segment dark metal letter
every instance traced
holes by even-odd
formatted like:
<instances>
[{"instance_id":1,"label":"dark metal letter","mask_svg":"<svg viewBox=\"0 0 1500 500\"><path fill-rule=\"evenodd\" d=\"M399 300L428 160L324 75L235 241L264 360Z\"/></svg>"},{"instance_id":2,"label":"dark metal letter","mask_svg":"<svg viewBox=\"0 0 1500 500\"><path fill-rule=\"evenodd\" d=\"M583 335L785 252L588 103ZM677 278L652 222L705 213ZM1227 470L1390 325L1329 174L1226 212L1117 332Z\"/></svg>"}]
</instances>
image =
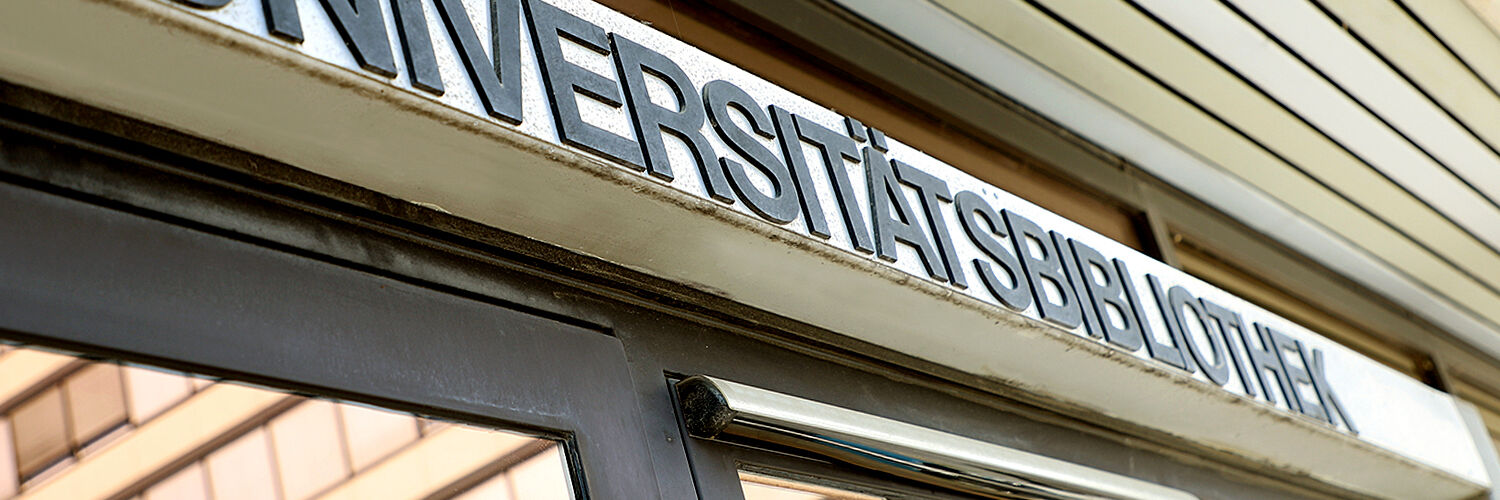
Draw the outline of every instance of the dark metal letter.
<instances>
[{"instance_id":1,"label":"dark metal letter","mask_svg":"<svg viewBox=\"0 0 1500 500\"><path fill-rule=\"evenodd\" d=\"M1258 323L1253 323L1256 335L1247 335L1243 337L1247 353L1252 365L1255 377L1260 383L1266 400L1274 405L1276 401L1272 390L1282 395L1291 410L1300 412L1300 407L1296 398L1293 394L1281 356L1276 352L1277 348L1267 328ZM1276 379L1274 385L1266 379L1265 371L1269 371ZM1252 345L1251 338L1258 338L1263 348Z\"/></svg>"},{"instance_id":2,"label":"dark metal letter","mask_svg":"<svg viewBox=\"0 0 1500 500\"><path fill-rule=\"evenodd\" d=\"M898 160L892 160L896 175L900 181L917 189L928 223L941 255L949 280L956 288L968 288L966 276L962 269L946 222L942 202L952 202L953 198L946 182L939 178Z\"/></svg>"},{"instance_id":3,"label":"dark metal letter","mask_svg":"<svg viewBox=\"0 0 1500 500\"><path fill-rule=\"evenodd\" d=\"M386 77L396 76L396 68L384 19L377 0L323 0L321 1L346 45L351 51L361 68Z\"/></svg>"},{"instance_id":4,"label":"dark metal letter","mask_svg":"<svg viewBox=\"0 0 1500 500\"><path fill-rule=\"evenodd\" d=\"M638 170L645 170L641 150L634 141L583 121L577 102L577 96L582 95L617 109L624 105L619 88L614 81L567 61L562 54L561 38L565 37L601 55L611 54L608 35L602 28L539 0L527 0L525 4L531 26L535 50L549 94L559 137L563 142L625 163Z\"/></svg>"},{"instance_id":5,"label":"dark metal letter","mask_svg":"<svg viewBox=\"0 0 1500 500\"><path fill-rule=\"evenodd\" d=\"M1133 277L1124 261L1119 259L1113 259L1118 274L1121 278L1122 289L1131 309L1131 313L1139 326L1143 343L1152 358L1182 370L1191 372L1183 357L1181 350L1176 345L1176 340L1169 325L1168 332L1169 338L1173 339L1173 345L1167 345L1156 342L1153 331L1147 318L1145 309L1133 281ZM1154 277L1147 277L1154 281Z\"/></svg>"},{"instance_id":6,"label":"dark metal letter","mask_svg":"<svg viewBox=\"0 0 1500 500\"><path fill-rule=\"evenodd\" d=\"M1224 350L1218 337L1214 335L1205 319L1205 314L1196 297L1181 286L1173 286L1167 293L1168 303L1173 314L1169 320L1177 323L1178 329L1188 351L1210 381L1217 385L1222 386L1227 384L1229 369ZM1199 326L1209 343L1209 349L1212 355L1212 364L1210 358L1196 342L1189 327L1189 320L1183 310L1185 308L1192 310Z\"/></svg>"},{"instance_id":7,"label":"dark metal letter","mask_svg":"<svg viewBox=\"0 0 1500 500\"><path fill-rule=\"evenodd\" d=\"M1236 345L1236 335L1243 337L1245 330L1245 326L1239 314L1227 308L1205 299L1200 299L1205 313L1217 327L1224 340L1231 361L1249 397L1256 397L1257 393L1250 379L1251 375L1242 361L1239 349ZM1232 335L1231 330L1238 332Z\"/></svg>"},{"instance_id":8,"label":"dark metal letter","mask_svg":"<svg viewBox=\"0 0 1500 500\"><path fill-rule=\"evenodd\" d=\"M1358 434L1357 428L1343 408L1332 387L1327 381L1322 350L1311 349L1312 354L1311 358L1304 356L1304 360L1312 377L1313 383L1327 412L1327 420L1336 427L1339 423L1333 419L1336 415L1345 425L1352 434Z\"/></svg>"},{"instance_id":9,"label":"dark metal letter","mask_svg":"<svg viewBox=\"0 0 1500 500\"><path fill-rule=\"evenodd\" d=\"M865 126L858 120L851 117L845 116L845 124L849 137L861 143L869 141Z\"/></svg>"},{"instance_id":10,"label":"dark metal letter","mask_svg":"<svg viewBox=\"0 0 1500 500\"><path fill-rule=\"evenodd\" d=\"M300 43L304 41L300 20L300 16L295 0L262 0L269 32L275 36L296 43Z\"/></svg>"},{"instance_id":11,"label":"dark metal letter","mask_svg":"<svg viewBox=\"0 0 1500 500\"><path fill-rule=\"evenodd\" d=\"M859 162L857 144L847 137L800 116L793 115L799 137L819 147L823 161L827 169L846 227L855 250L865 253L874 253L874 245L864 216L860 209L843 159Z\"/></svg>"},{"instance_id":12,"label":"dark metal letter","mask_svg":"<svg viewBox=\"0 0 1500 500\"><path fill-rule=\"evenodd\" d=\"M868 127L867 128L870 142L875 148L883 153L888 151L888 147L885 135L880 130Z\"/></svg>"},{"instance_id":13,"label":"dark metal letter","mask_svg":"<svg viewBox=\"0 0 1500 500\"><path fill-rule=\"evenodd\" d=\"M392 9L394 14L398 34L404 49L405 58L413 87L435 95L441 95L445 92L421 0L391 0Z\"/></svg>"},{"instance_id":14,"label":"dark metal letter","mask_svg":"<svg viewBox=\"0 0 1500 500\"><path fill-rule=\"evenodd\" d=\"M1271 343L1275 348L1277 356L1280 357L1290 391L1288 398L1296 401L1300 413L1318 420L1329 421L1328 416L1316 393L1315 383L1305 364L1305 356L1300 342L1284 334L1269 327L1265 327L1264 331L1270 336ZM1304 384L1315 388L1311 399L1303 395L1300 386ZM1288 357L1294 355L1297 361L1304 363L1303 368L1288 362Z\"/></svg>"},{"instance_id":15,"label":"dark metal letter","mask_svg":"<svg viewBox=\"0 0 1500 500\"><path fill-rule=\"evenodd\" d=\"M194 7L202 9L215 9L220 8L228 4L232 0L177 0L181 3Z\"/></svg>"},{"instance_id":16,"label":"dark metal letter","mask_svg":"<svg viewBox=\"0 0 1500 500\"><path fill-rule=\"evenodd\" d=\"M866 167L871 223L874 230L878 257L889 262L897 262L896 242L904 243L916 249L929 276L938 281L947 281L947 270L940 255L917 221L915 213L907 199L892 169L893 161L887 161L883 154L867 146L864 150L864 160ZM895 218L892 217L892 209L896 211Z\"/></svg>"},{"instance_id":17,"label":"dark metal letter","mask_svg":"<svg viewBox=\"0 0 1500 500\"><path fill-rule=\"evenodd\" d=\"M616 33L611 33L617 65L624 86L626 99L632 109L637 138L642 147L649 174L670 181L674 176L663 138L663 133L670 133L680 139L687 145L700 172L708 195L714 199L731 204L735 198L723 169L714 164L715 150L701 132L706 119L703 103L694 84L676 63L659 53L638 44ZM678 109L672 109L655 104L651 101L645 77L648 73L664 81L674 93Z\"/></svg>"},{"instance_id":18,"label":"dark metal letter","mask_svg":"<svg viewBox=\"0 0 1500 500\"><path fill-rule=\"evenodd\" d=\"M1062 267L1073 289L1074 295L1078 300L1079 307L1087 333L1090 337L1101 338L1104 332L1101 325L1102 321L1094 309L1087 304L1089 300L1085 276L1077 264L1076 255L1072 258L1068 257L1071 253L1069 244L1070 238L1057 231L1051 231L1051 236L1058 251Z\"/></svg>"},{"instance_id":19,"label":"dark metal letter","mask_svg":"<svg viewBox=\"0 0 1500 500\"><path fill-rule=\"evenodd\" d=\"M523 121L522 80L520 73L520 42L519 23L520 9L518 0L491 0L491 36L493 56L487 55L461 0L436 0L436 5L446 24L450 38L458 49L467 72L485 109L489 115L513 124L519 124Z\"/></svg>"},{"instance_id":20,"label":"dark metal letter","mask_svg":"<svg viewBox=\"0 0 1500 500\"><path fill-rule=\"evenodd\" d=\"M1105 338L1111 343L1130 351L1141 349L1143 341L1141 328L1129 300L1124 294L1123 282L1126 278L1118 272L1115 266L1095 249L1077 240L1069 240L1092 305L1099 319ZM1114 326L1109 313L1110 305L1119 311L1123 326ZM1096 267L1101 274L1093 273Z\"/></svg>"},{"instance_id":21,"label":"dark metal letter","mask_svg":"<svg viewBox=\"0 0 1500 500\"><path fill-rule=\"evenodd\" d=\"M784 109L774 105L769 107L787 163L791 170L793 180L797 188L804 218L809 234L826 239L832 237L815 186L815 182L808 167L802 146L801 138L796 129L796 117Z\"/></svg>"},{"instance_id":22,"label":"dark metal letter","mask_svg":"<svg viewBox=\"0 0 1500 500\"><path fill-rule=\"evenodd\" d=\"M1015 252L1023 267L1041 318L1068 329L1074 329L1083 323L1082 310L1072 286L1062 267L1062 254L1045 231L1034 222L1009 210L1002 210L1002 217L1006 223ZM1058 304L1047 299L1045 283L1052 283L1060 295ZM1037 241L1040 257L1031 254L1029 240Z\"/></svg>"},{"instance_id":23,"label":"dark metal letter","mask_svg":"<svg viewBox=\"0 0 1500 500\"><path fill-rule=\"evenodd\" d=\"M774 194L769 196L761 192L748 177L745 166L726 157L720 159L721 167L728 175L735 192L751 210L763 218L783 225L796 219L799 207L789 168L757 139L741 128L730 117L730 107L735 108L745 116L753 133L767 139L775 139L776 135L772 121L751 96L729 81L715 80L704 85L702 93L709 118L715 130L728 146L771 180Z\"/></svg>"},{"instance_id":24,"label":"dark metal letter","mask_svg":"<svg viewBox=\"0 0 1500 500\"><path fill-rule=\"evenodd\" d=\"M971 191L962 191L953 198L959 220L972 241L987 257L995 262L1010 277L1011 286L1006 286L995 273L989 262L977 258L972 261L985 287L1005 306L1016 311L1023 311L1032 303L1031 286L1017 258L993 236L1011 237L999 215L980 195Z\"/></svg>"},{"instance_id":25,"label":"dark metal letter","mask_svg":"<svg viewBox=\"0 0 1500 500\"><path fill-rule=\"evenodd\" d=\"M1184 334L1175 320L1175 316L1159 281L1154 275L1146 274L1148 284L1168 332L1172 345L1160 344L1149 334L1144 337L1147 347L1153 358L1191 373L1196 372L1197 368L1191 356L1185 352L1187 348L1184 339Z\"/></svg>"}]
</instances>

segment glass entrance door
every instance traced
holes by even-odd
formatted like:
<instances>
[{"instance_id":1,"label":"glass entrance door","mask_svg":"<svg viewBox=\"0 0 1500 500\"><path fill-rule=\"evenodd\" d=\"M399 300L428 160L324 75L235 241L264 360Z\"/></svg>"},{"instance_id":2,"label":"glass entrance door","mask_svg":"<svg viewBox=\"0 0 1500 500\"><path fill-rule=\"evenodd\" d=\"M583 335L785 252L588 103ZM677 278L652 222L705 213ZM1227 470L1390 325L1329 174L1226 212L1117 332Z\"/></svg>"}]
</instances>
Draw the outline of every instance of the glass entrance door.
<instances>
[{"instance_id":1,"label":"glass entrance door","mask_svg":"<svg viewBox=\"0 0 1500 500\"><path fill-rule=\"evenodd\" d=\"M161 170L188 160L127 143L114 150L111 142L20 111L0 112L0 172L42 173L64 187L0 176L0 340L9 343L0 364L0 498L118 499L123 498L503 498L511 500L660 497L640 419L637 403L622 345L606 328L475 294L455 292L401 273L343 260L73 190L68 186L108 186L137 205L212 214L220 223L242 228L262 224L335 247L377 253L422 270L443 270L432 250L357 226L270 204L265 199L215 185L162 181ZM522 279L486 268L491 283ZM125 182L158 182L155 186L126 189ZM191 163L182 168L208 170L213 166Z\"/></svg>"}]
</instances>

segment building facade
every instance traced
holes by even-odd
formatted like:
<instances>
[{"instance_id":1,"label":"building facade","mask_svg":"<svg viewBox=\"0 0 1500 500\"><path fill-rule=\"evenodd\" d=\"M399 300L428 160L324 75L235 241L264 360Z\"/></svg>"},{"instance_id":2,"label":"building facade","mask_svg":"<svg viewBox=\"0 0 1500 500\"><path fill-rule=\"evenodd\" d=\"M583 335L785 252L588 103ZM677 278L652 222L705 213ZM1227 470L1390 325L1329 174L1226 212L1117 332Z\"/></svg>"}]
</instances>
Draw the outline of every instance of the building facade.
<instances>
[{"instance_id":1,"label":"building facade","mask_svg":"<svg viewBox=\"0 0 1500 500\"><path fill-rule=\"evenodd\" d=\"M1493 496L1500 409L1500 120L1500 18L1486 2L1188 2L759 0L13 0L0 15L0 498L506 498L736 499L817 498L1487 498Z\"/></svg>"}]
</instances>

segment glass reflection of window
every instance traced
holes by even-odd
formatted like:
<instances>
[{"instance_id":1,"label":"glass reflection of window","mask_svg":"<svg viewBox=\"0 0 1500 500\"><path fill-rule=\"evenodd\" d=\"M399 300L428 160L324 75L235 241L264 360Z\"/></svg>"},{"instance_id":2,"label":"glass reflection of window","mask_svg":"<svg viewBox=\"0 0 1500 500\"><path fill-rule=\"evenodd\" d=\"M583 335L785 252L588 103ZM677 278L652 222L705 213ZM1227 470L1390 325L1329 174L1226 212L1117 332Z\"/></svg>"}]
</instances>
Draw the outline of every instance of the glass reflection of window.
<instances>
[{"instance_id":1,"label":"glass reflection of window","mask_svg":"<svg viewBox=\"0 0 1500 500\"><path fill-rule=\"evenodd\" d=\"M742 471L739 475L743 493L746 500L882 500L883 497L848 491L832 487L799 482L773 476L751 473Z\"/></svg>"},{"instance_id":2,"label":"glass reflection of window","mask_svg":"<svg viewBox=\"0 0 1500 500\"><path fill-rule=\"evenodd\" d=\"M63 355L31 350L13 350L0 358L5 370L0 370L0 377L8 382L0 386L0 409L5 407L0 426L6 431L0 439L0 449L6 450L13 473L0 480L0 495L12 495L22 484L42 480L111 441L128 426L148 419L164 405L175 403L193 392L193 386L182 376L159 374L145 369L82 361ZM174 389L162 386L163 376L180 386Z\"/></svg>"},{"instance_id":3,"label":"glass reflection of window","mask_svg":"<svg viewBox=\"0 0 1500 500\"><path fill-rule=\"evenodd\" d=\"M444 422L352 404L332 402L150 369L87 361L65 355L0 345L0 498L137 498L145 500L289 500L379 498L561 500L572 498L567 465L559 446L550 440Z\"/></svg>"}]
</instances>

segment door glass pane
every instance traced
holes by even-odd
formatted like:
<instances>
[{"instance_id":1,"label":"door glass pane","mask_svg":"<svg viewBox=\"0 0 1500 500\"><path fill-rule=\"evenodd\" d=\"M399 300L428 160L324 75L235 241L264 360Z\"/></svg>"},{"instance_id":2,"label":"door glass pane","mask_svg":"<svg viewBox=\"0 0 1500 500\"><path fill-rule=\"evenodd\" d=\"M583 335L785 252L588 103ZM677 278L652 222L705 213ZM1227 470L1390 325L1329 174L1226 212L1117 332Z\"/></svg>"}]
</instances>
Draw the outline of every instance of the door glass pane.
<instances>
[{"instance_id":1,"label":"door glass pane","mask_svg":"<svg viewBox=\"0 0 1500 500\"><path fill-rule=\"evenodd\" d=\"M746 500L882 500L886 497L848 491L828 486L805 483L772 476L741 471L739 475L742 488Z\"/></svg>"},{"instance_id":2,"label":"door glass pane","mask_svg":"<svg viewBox=\"0 0 1500 500\"><path fill-rule=\"evenodd\" d=\"M19 485L18 480L19 476L16 465L16 453L13 443L13 436L10 429L10 422L0 418L0 498L8 498L16 494Z\"/></svg>"},{"instance_id":3,"label":"door glass pane","mask_svg":"<svg viewBox=\"0 0 1500 500\"><path fill-rule=\"evenodd\" d=\"M193 464L178 472L147 489L143 496L144 500L207 500L209 494L206 480L201 465Z\"/></svg>"},{"instance_id":4,"label":"door glass pane","mask_svg":"<svg viewBox=\"0 0 1500 500\"><path fill-rule=\"evenodd\" d=\"M67 492L70 497L215 500L302 499L446 499L565 500L573 498L571 473L561 443L553 439L423 418L408 414L143 367L123 367L109 362L90 362L33 378L42 382L19 393L28 395L0 410L0 499Z\"/></svg>"},{"instance_id":5,"label":"door glass pane","mask_svg":"<svg viewBox=\"0 0 1500 500\"><path fill-rule=\"evenodd\" d=\"M154 417L192 394L194 389L190 381L181 374L133 366L123 368L126 382L131 420L138 424Z\"/></svg>"},{"instance_id":6,"label":"door glass pane","mask_svg":"<svg viewBox=\"0 0 1500 500\"><path fill-rule=\"evenodd\" d=\"M376 463L396 450L416 441L421 437L417 419L409 416L367 407L352 405L341 405L340 411L352 468L356 471L361 471Z\"/></svg>"},{"instance_id":7,"label":"door glass pane","mask_svg":"<svg viewBox=\"0 0 1500 500\"><path fill-rule=\"evenodd\" d=\"M554 446L542 450L534 456L520 463L506 474L515 492L524 494L517 497L527 500L565 500L571 497L568 490L558 486L567 484L562 467L565 463L559 449Z\"/></svg>"},{"instance_id":8,"label":"door glass pane","mask_svg":"<svg viewBox=\"0 0 1500 500\"><path fill-rule=\"evenodd\" d=\"M28 478L52 463L66 456L70 450L65 422L66 414L62 396L57 388L49 388L17 407L9 416L15 437L15 444L20 478Z\"/></svg>"},{"instance_id":9,"label":"door glass pane","mask_svg":"<svg viewBox=\"0 0 1500 500\"><path fill-rule=\"evenodd\" d=\"M63 389L67 397L67 406L71 423L71 442L83 445L126 421L125 395L120 375L120 368L116 365L100 363L90 365L70 376L63 382Z\"/></svg>"},{"instance_id":10,"label":"door glass pane","mask_svg":"<svg viewBox=\"0 0 1500 500\"><path fill-rule=\"evenodd\" d=\"M289 500L305 500L341 481L350 474L337 421L337 410L331 402L311 400L299 404L294 408L272 420L269 427L282 487L282 498Z\"/></svg>"},{"instance_id":11,"label":"door glass pane","mask_svg":"<svg viewBox=\"0 0 1500 500\"><path fill-rule=\"evenodd\" d=\"M217 500L254 500L276 498L278 485L269 435L264 429L255 429L231 443L208 455L205 461L208 476L212 489L211 494Z\"/></svg>"}]
</instances>

